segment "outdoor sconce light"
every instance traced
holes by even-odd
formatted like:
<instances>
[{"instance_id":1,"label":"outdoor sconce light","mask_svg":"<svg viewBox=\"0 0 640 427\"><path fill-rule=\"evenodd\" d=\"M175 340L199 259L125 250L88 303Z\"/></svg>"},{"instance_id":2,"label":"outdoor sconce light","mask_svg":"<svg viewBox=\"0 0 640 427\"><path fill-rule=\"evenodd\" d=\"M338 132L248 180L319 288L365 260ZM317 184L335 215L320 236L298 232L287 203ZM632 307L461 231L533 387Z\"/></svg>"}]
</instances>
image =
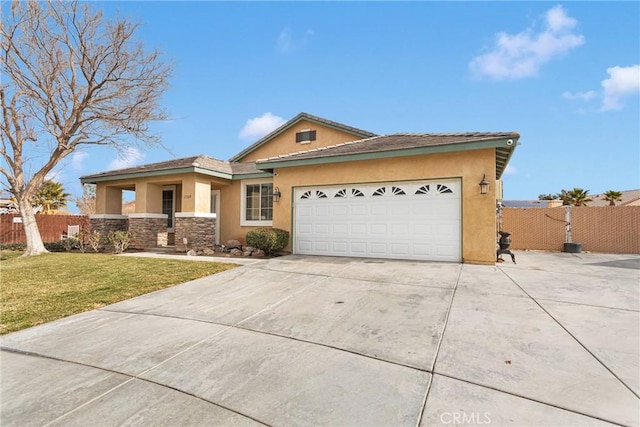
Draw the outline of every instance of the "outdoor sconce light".
<instances>
[{"instance_id":1,"label":"outdoor sconce light","mask_svg":"<svg viewBox=\"0 0 640 427\"><path fill-rule=\"evenodd\" d=\"M483 177L480 183L479 182L480 190L480 194L488 194L489 187L489 183L486 179L486 174L483 174Z\"/></svg>"},{"instance_id":2,"label":"outdoor sconce light","mask_svg":"<svg viewBox=\"0 0 640 427\"><path fill-rule=\"evenodd\" d=\"M274 202L279 202L281 195L281 193L278 187L275 187L274 191L273 192L273 198Z\"/></svg>"}]
</instances>

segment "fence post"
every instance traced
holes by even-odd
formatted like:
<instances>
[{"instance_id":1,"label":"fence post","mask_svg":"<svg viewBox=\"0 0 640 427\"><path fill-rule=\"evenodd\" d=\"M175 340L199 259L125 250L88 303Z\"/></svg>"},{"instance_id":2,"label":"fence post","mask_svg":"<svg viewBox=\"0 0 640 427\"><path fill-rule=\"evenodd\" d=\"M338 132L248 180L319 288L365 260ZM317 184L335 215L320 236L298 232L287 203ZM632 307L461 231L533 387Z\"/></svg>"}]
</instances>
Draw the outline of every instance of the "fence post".
<instances>
[{"instance_id":1,"label":"fence post","mask_svg":"<svg viewBox=\"0 0 640 427\"><path fill-rule=\"evenodd\" d=\"M571 205L564 206L565 210L565 243L572 243L571 217Z\"/></svg>"}]
</instances>

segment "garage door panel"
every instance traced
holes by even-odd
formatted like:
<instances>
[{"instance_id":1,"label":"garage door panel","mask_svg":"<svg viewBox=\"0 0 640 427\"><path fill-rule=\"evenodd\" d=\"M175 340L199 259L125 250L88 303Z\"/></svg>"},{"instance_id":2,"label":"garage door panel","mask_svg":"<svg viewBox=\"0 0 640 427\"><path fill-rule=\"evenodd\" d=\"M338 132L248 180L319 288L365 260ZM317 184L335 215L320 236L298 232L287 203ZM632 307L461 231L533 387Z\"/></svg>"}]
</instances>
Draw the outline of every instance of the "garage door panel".
<instances>
[{"instance_id":1,"label":"garage door panel","mask_svg":"<svg viewBox=\"0 0 640 427\"><path fill-rule=\"evenodd\" d=\"M307 253L313 251L313 242L314 241L301 238L298 238L297 243L298 248L300 251L307 252Z\"/></svg>"},{"instance_id":2,"label":"garage door panel","mask_svg":"<svg viewBox=\"0 0 640 427\"><path fill-rule=\"evenodd\" d=\"M315 233L320 234L329 235L330 233L330 225L328 224L319 223L315 224L315 230L314 228Z\"/></svg>"},{"instance_id":3,"label":"garage door panel","mask_svg":"<svg viewBox=\"0 0 640 427\"><path fill-rule=\"evenodd\" d=\"M420 257L424 257L426 259L430 259L433 255L432 250L432 246L428 244L422 243L416 243L412 245L413 250L413 254Z\"/></svg>"},{"instance_id":4,"label":"garage door panel","mask_svg":"<svg viewBox=\"0 0 640 427\"><path fill-rule=\"evenodd\" d=\"M346 235L348 232L348 225L344 223L332 223L332 230L333 234L338 236L342 235Z\"/></svg>"},{"instance_id":5,"label":"garage door panel","mask_svg":"<svg viewBox=\"0 0 640 427\"><path fill-rule=\"evenodd\" d=\"M370 213L372 216L381 217L379 216L386 217L387 217L388 213L386 212L388 211L387 206L381 205L372 205L370 208Z\"/></svg>"},{"instance_id":6,"label":"garage door panel","mask_svg":"<svg viewBox=\"0 0 640 427\"><path fill-rule=\"evenodd\" d=\"M332 217L337 218L342 218L347 216L349 212L348 206L344 205L339 205L335 206L331 206L331 213Z\"/></svg>"},{"instance_id":7,"label":"garage door panel","mask_svg":"<svg viewBox=\"0 0 640 427\"><path fill-rule=\"evenodd\" d=\"M308 235L313 233L313 224L304 222L298 226L298 230L299 235Z\"/></svg>"},{"instance_id":8,"label":"garage door panel","mask_svg":"<svg viewBox=\"0 0 640 427\"><path fill-rule=\"evenodd\" d=\"M301 207L300 205L296 211L297 216L301 218L308 218L313 217L314 211L312 206L306 206L302 205Z\"/></svg>"},{"instance_id":9,"label":"garage door panel","mask_svg":"<svg viewBox=\"0 0 640 427\"><path fill-rule=\"evenodd\" d=\"M359 184L336 187L308 187L295 189L294 253L365 257L396 258L453 261L461 261L461 215L460 180L449 179L432 181L372 184ZM319 197L321 193L328 197Z\"/></svg>"},{"instance_id":10,"label":"garage door panel","mask_svg":"<svg viewBox=\"0 0 640 427\"><path fill-rule=\"evenodd\" d=\"M361 217L365 217L367 214L367 206L361 203L357 203L359 204L354 204L349 206L349 211L348 215L350 215L354 217L354 218Z\"/></svg>"},{"instance_id":11,"label":"garage door panel","mask_svg":"<svg viewBox=\"0 0 640 427\"><path fill-rule=\"evenodd\" d=\"M366 235L367 233L367 225L363 223L352 223L354 224L350 224L350 234L355 235Z\"/></svg>"},{"instance_id":12,"label":"garage door panel","mask_svg":"<svg viewBox=\"0 0 640 427\"><path fill-rule=\"evenodd\" d=\"M329 253L330 252L330 248L331 246L330 241L326 240L322 240L316 239L314 242L314 248L315 250L320 252L323 254Z\"/></svg>"},{"instance_id":13,"label":"garage door panel","mask_svg":"<svg viewBox=\"0 0 640 427\"><path fill-rule=\"evenodd\" d=\"M339 242L336 241L332 242L332 249L337 255L339 254L343 255L348 254L349 250L349 246L348 246L347 242Z\"/></svg>"},{"instance_id":14,"label":"garage door panel","mask_svg":"<svg viewBox=\"0 0 640 427\"><path fill-rule=\"evenodd\" d=\"M414 233L416 236L420 236L422 238L426 238L433 235L433 231L434 225L432 224L419 223L414 225Z\"/></svg>"},{"instance_id":15,"label":"garage door panel","mask_svg":"<svg viewBox=\"0 0 640 427\"><path fill-rule=\"evenodd\" d=\"M409 236L411 233L411 227L407 224L392 223L390 226L391 232L391 234L397 238L401 238L401 236Z\"/></svg>"},{"instance_id":16,"label":"garage door panel","mask_svg":"<svg viewBox=\"0 0 640 427\"><path fill-rule=\"evenodd\" d=\"M395 257L401 258L406 257L410 254L409 249L409 245L405 244L404 244L393 243L389 244L389 254Z\"/></svg>"},{"instance_id":17,"label":"garage door panel","mask_svg":"<svg viewBox=\"0 0 640 427\"><path fill-rule=\"evenodd\" d=\"M316 205L314 215L317 217L323 217L325 218L329 216L330 212L330 206L326 205Z\"/></svg>"},{"instance_id":18,"label":"garage door panel","mask_svg":"<svg viewBox=\"0 0 640 427\"><path fill-rule=\"evenodd\" d=\"M387 244L383 242L371 242L373 243L369 243L368 250L369 254L374 256L375 257L385 257L387 254Z\"/></svg>"},{"instance_id":19,"label":"garage door panel","mask_svg":"<svg viewBox=\"0 0 640 427\"><path fill-rule=\"evenodd\" d=\"M386 235L388 231L388 225L383 223L373 223L375 224L371 224L370 230L370 234L375 235Z\"/></svg>"},{"instance_id":20,"label":"garage door panel","mask_svg":"<svg viewBox=\"0 0 640 427\"><path fill-rule=\"evenodd\" d=\"M367 244L364 242L351 242L349 246L350 252L357 256L365 256L366 254Z\"/></svg>"},{"instance_id":21,"label":"garage door panel","mask_svg":"<svg viewBox=\"0 0 640 427\"><path fill-rule=\"evenodd\" d=\"M411 204L405 201L389 200L388 203L390 204L388 208L389 215L394 216L398 216L403 217L407 215L411 214Z\"/></svg>"}]
</instances>

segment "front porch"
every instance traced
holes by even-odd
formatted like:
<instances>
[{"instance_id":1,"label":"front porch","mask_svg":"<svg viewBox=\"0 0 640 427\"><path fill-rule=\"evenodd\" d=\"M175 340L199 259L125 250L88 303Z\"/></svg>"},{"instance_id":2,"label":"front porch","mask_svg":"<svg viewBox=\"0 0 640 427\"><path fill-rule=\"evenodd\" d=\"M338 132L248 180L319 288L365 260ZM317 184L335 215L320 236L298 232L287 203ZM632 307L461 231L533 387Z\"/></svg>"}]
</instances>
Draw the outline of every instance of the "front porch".
<instances>
[{"instance_id":1,"label":"front porch","mask_svg":"<svg viewBox=\"0 0 640 427\"><path fill-rule=\"evenodd\" d=\"M164 176L162 181L144 179L127 182L103 184L99 182L96 185L96 213L90 217L92 230L98 230L104 238L113 231L128 231L131 235L131 249L173 248L178 251L214 249L219 242L219 212L221 187L229 184L204 176L184 175L171 178ZM135 192L135 204L134 213L123 213L123 194L126 190Z\"/></svg>"}]
</instances>

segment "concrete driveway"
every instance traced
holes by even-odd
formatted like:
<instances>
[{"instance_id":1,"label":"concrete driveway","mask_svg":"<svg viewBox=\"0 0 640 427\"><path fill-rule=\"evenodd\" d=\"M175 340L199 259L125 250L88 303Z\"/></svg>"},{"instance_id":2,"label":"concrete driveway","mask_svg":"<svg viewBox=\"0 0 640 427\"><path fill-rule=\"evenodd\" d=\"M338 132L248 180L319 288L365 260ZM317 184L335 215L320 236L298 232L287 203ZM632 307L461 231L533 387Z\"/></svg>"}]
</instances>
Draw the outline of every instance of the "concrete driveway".
<instances>
[{"instance_id":1,"label":"concrete driveway","mask_svg":"<svg viewBox=\"0 0 640 427\"><path fill-rule=\"evenodd\" d=\"M425 426L438 425L639 425L640 401L640 256L520 252L515 266L510 260L496 266L291 256L256 262L229 271L2 337L1 341L1 425L109 426L114 425L182 426L239 425Z\"/></svg>"}]
</instances>

